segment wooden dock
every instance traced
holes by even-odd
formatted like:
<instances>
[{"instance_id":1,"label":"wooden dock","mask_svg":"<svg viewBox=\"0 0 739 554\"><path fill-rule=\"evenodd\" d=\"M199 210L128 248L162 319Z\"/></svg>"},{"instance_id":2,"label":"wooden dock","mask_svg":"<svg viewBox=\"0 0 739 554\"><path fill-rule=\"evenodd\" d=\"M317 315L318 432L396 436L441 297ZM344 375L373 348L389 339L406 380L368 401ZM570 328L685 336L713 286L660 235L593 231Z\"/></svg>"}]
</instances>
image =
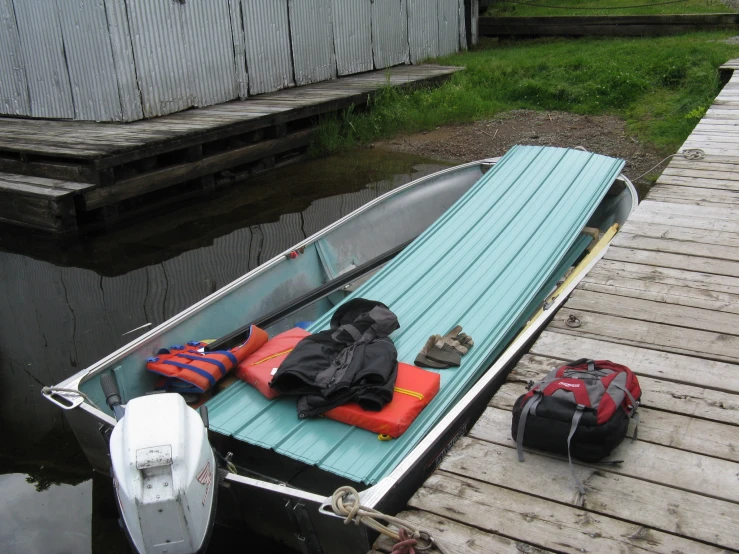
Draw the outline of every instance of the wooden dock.
<instances>
[{"instance_id":1,"label":"wooden dock","mask_svg":"<svg viewBox=\"0 0 739 554\"><path fill-rule=\"evenodd\" d=\"M438 83L462 68L430 65L394 67L252 97L243 101L235 101L126 124L40 120L0 117L0 221L56 232L69 232L89 224L113 220L127 213L167 206L173 198L199 195L300 158L305 153L319 116L366 103L385 86L412 87Z\"/></svg>"},{"instance_id":2,"label":"wooden dock","mask_svg":"<svg viewBox=\"0 0 739 554\"><path fill-rule=\"evenodd\" d=\"M731 79L682 148L702 148L706 158L694 162L676 156L616 238L602 260L590 272L514 369L467 436L461 438L399 516L427 529L452 552L504 553L525 552L648 552L663 553L736 552L739 546L739 71ZM619 465L576 464L576 472L588 491L584 498L576 490L566 459L532 450L520 464L510 434L512 404L529 383L565 361L583 357L607 359L630 366L639 376L643 392L638 441L626 440L609 458L624 460ZM389 553L391 543L380 538L374 549ZM564 324L572 314L582 323L576 330ZM739 69L739 59L726 66Z\"/></svg>"}]
</instances>

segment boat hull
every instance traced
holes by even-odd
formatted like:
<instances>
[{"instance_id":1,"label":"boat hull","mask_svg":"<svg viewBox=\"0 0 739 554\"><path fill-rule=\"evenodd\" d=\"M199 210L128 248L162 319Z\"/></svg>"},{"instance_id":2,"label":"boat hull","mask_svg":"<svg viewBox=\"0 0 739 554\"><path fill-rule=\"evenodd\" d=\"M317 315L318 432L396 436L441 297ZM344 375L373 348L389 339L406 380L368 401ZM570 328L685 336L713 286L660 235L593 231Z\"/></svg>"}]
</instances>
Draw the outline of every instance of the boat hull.
<instances>
[{"instance_id":1,"label":"boat hull","mask_svg":"<svg viewBox=\"0 0 739 554\"><path fill-rule=\"evenodd\" d=\"M265 300L249 304L248 312L239 314L243 322L252 321L329 280L416 237L477 181L494 161L486 160L449 169L420 179L384 195L227 286L96 364L59 384L63 388L86 390L94 396L94 380L105 370L118 367L122 376L125 363L140 364L155 345L181 342L180 337L212 336L206 323L193 326L193 320L205 318L230 295L249 295ZM345 525L343 520L329 513L326 495L253 477L229 474L224 485L227 491L220 495L219 519L223 524L243 526L297 550L308 552L368 552L374 539L363 526ZM390 474L362 493L362 503L391 513L403 508L408 498L437 466L443 456L467 430L485 408L486 401L499 386L508 368L545 325L570 292L604 253L604 248L586 265L512 343L456 405ZM110 466L107 437L115 421L111 415L95 408L77 396L57 393L50 399L66 409L68 421L94 469L107 473ZM620 177L621 190L606 207L596 210L597 219L605 227L626 221L636 204L636 192L626 178ZM313 319L328 308L319 302L300 313L305 319ZM136 388L151 385L130 383L123 380L124 395L129 398L143 393ZM290 251L299 252L306 263L302 266L290 262ZM313 259L301 254L312 250L318 255ZM213 436L217 448L224 437ZM278 325L273 332L282 330Z\"/></svg>"}]
</instances>

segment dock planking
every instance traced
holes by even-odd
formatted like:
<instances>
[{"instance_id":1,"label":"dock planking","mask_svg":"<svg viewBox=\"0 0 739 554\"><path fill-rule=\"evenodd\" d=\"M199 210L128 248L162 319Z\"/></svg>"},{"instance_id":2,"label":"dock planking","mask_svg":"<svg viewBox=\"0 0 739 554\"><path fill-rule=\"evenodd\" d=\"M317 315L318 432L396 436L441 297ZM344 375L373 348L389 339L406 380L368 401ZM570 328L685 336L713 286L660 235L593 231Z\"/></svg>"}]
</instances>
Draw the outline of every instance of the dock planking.
<instances>
[{"instance_id":1,"label":"dock planking","mask_svg":"<svg viewBox=\"0 0 739 554\"><path fill-rule=\"evenodd\" d=\"M365 105L385 87L417 87L437 84L463 68L433 65L394 67L251 97L245 100L188 110L157 118L127 123L99 123L0 117L0 221L55 232L73 231L80 225L110 220L145 206L150 208L165 195L168 200L208 193L213 189L303 158L319 117L353 106ZM55 186L45 186L38 178L56 182ZM62 194L62 182L67 184Z\"/></svg>"},{"instance_id":2,"label":"dock planking","mask_svg":"<svg viewBox=\"0 0 739 554\"><path fill-rule=\"evenodd\" d=\"M514 368L466 437L461 438L399 515L429 531L451 552L722 552L739 550L739 254L739 150L739 109L725 119L712 108L682 148L702 148L707 157L696 161L674 158L608 249ZM575 489L566 458L528 448L525 462L519 464L510 431L512 405L529 383L573 358L610 359L631 367L639 376L643 392L638 440L625 440L610 457L624 462L615 466L575 462L575 471L587 489L584 497ZM721 106L739 90L739 72L733 75L713 106ZM393 545L382 537L374 544L375 552L389 552ZM582 322L576 330L563 323L571 313ZM739 70L739 60L731 60L722 69Z\"/></svg>"}]
</instances>

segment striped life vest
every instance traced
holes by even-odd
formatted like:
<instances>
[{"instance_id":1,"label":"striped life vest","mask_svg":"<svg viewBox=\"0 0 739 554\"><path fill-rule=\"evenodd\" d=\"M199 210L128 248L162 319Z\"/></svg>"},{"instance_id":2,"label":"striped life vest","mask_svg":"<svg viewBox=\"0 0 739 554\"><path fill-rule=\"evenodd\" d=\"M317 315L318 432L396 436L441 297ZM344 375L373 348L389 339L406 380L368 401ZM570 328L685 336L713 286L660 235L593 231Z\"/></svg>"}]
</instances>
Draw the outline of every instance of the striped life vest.
<instances>
[{"instance_id":1,"label":"striped life vest","mask_svg":"<svg viewBox=\"0 0 739 554\"><path fill-rule=\"evenodd\" d=\"M203 350L207 343L194 341L160 350L155 357L147 359L146 367L148 371L162 375L166 378L163 389L185 393L203 393L211 388L242 360L261 347L268 339L267 332L255 326L251 326L247 340L243 343L229 350L207 352Z\"/></svg>"}]
</instances>

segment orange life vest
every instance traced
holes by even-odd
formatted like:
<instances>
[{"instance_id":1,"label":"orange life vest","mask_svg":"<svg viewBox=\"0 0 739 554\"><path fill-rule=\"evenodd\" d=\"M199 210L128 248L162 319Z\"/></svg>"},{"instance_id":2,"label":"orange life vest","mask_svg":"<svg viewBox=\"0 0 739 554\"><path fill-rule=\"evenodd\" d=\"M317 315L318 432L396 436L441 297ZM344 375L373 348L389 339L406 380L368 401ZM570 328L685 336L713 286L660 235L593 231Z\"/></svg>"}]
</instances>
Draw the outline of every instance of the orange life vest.
<instances>
[{"instance_id":1,"label":"orange life vest","mask_svg":"<svg viewBox=\"0 0 739 554\"><path fill-rule=\"evenodd\" d=\"M296 327L273 337L253 353L248 356L239 363L236 370L236 375L242 380L253 386L267 398L272 399L279 396L279 392L268 385L279 366L299 341L311 334L301 328Z\"/></svg>"},{"instance_id":2,"label":"orange life vest","mask_svg":"<svg viewBox=\"0 0 739 554\"><path fill-rule=\"evenodd\" d=\"M394 389L393 399L378 412L363 410L356 402L330 409L324 416L383 435L396 438L403 434L423 409L434 397L440 389L440 375L402 362L398 366L398 371ZM239 363L236 371L239 378L253 386L268 399L275 399L280 393L268 385L272 377L281 363L299 342L310 333L300 328L294 328L275 336L253 353Z\"/></svg>"},{"instance_id":3,"label":"orange life vest","mask_svg":"<svg viewBox=\"0 0 739 554\"><path fill-rule=\"evenodd\" d=\"M379 411L375 412L365 410L355 403L346 404L332 409L322 414L326 417L365 429L381 435L397 438L404 433L422 410L435 396L438 392L440 387L440 375L411 365L399 362L397 376L392 400Z\"/></svg>"},{"instance_id":4,"label":"orange life vest","mask_svg":"<svg viewBox=\"0 0 739 554\"><path fill-rule=\"evenodd\" d=\"M185 392L202 393L211 388L242 360L254 352L267 342L268 336L265 331L255 326L251 326L247 340L243 343L229 350L204 352L203 348L208 344L195 341L161 350L156 356L148 359L146 365L147 370L162 375L167 378L164 388Z\"/></svg>"}]
</instances>

